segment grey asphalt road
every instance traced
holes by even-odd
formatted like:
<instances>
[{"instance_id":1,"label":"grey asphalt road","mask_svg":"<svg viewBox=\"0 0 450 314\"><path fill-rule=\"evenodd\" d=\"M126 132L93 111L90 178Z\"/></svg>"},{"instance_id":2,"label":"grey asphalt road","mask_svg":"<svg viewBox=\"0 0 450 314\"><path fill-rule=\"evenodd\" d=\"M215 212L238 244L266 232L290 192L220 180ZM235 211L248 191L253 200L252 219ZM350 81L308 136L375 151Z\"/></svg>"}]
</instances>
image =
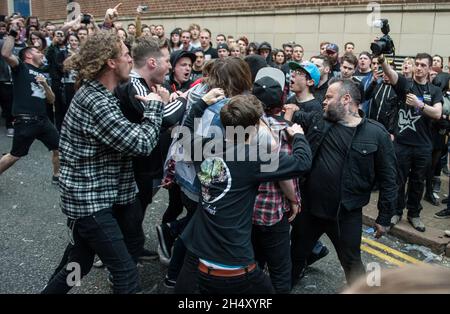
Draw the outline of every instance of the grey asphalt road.
<instances>
[{"instance_id":1,"label":"grey asphalt road","mask_svg":"<svg viewBox=\"0 0 450 314\"><path fill-rule=\"evenodd\" d=\"M0 265L0 294L8 293L15 294L30 294L39 293L58 264L68 241L67 230L65 226L65 217L61 212L59 206L59 191L51 182L51 169L50 154L40 142L36 141L31 148L28 156L22 159L0 177ZM331 253L308 270L306 276L294 289L292 293L339 293L345 285L345 279L334 250L331 249ZM157 244L155 227L167 205L169 195L164 191L160 191L147 211L144 228L147 238L146 247L155 251ZM167 269L157 260L139 268L143 287L158 293L169 293L161 284ZM112 293L106 281L107 274L104 269L94 269L83 279L81 287L73 288L71 293L99 294ZM444 265L448 265L448 261L429 254L424 248L411 250L410 246L388 236L382 243L412 255L421 260L428 260ZM10 151L12 140L6 137L3 126L0 130L0 154ZM385 269L394 266L370 254L363 252L364 263L377 262ZM324 236L323 241L331 248L331 242Z\"/></svg>"}]
</instances>

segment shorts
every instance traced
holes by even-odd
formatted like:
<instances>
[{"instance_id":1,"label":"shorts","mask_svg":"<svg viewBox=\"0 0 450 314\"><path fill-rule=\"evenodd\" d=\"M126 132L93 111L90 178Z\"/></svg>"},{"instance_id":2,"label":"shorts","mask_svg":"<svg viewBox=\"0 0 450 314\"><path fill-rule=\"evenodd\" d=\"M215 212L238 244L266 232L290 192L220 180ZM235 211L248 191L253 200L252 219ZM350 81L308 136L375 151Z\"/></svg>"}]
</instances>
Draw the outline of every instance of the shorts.
<instances>
[{"instance_id":1,"label":"shorts","mask_svg":"<svg viewBox=\"0 0 450 314\"><path fill-rule=\"evenodd\" d=\"M30 148L35 139L39 140L46 146L49 151L57 150L59 146L59 135L57 130L47 117L38 117L31 119L26 119L18 117L14 122L14 133L12 149L10 154L15 157L22 157L27 155Z\"/></svg>"}]
</instances>

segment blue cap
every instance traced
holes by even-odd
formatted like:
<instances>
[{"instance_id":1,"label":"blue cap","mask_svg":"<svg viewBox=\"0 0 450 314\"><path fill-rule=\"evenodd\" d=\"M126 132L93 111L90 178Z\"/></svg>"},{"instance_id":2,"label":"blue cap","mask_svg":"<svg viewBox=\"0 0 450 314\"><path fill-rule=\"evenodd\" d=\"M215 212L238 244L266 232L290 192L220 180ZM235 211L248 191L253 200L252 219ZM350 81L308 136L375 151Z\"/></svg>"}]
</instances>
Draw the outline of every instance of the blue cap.
<instances>
[{"instance_id":1,"label":"blue cap","mask_svg":"<svg viewBox=\"0 0 450 314\"><path fill-rule=\"evenodd\" d=\"M329 51L333 53L337 53L339 52L339 48L336 44L332 43L330 44L328 44L326 48L326 51Z\"/></svg>"},{"instance_id":2,"label":"blue cap","mask_svg":"<svg viewBox=\"0 0 450 314\"><path fill-rule=\"evenodd\" d=\"M314 86L316 87L319 85L320 79L320 72L316 65L308 61L303 61L300 63L294 61L290 61L292 62L289 62L289 68L294 71L298 69L302 70L307 73L308 73L311 78L314 82Z\"/></svg>"}]
</instances>

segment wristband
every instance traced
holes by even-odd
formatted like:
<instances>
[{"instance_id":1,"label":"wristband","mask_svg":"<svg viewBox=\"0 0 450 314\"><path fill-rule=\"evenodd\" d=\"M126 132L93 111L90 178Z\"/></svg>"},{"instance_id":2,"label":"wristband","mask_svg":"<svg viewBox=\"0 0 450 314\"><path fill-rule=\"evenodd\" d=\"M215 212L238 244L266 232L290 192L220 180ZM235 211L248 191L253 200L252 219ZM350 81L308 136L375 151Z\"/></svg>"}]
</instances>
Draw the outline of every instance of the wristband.
<instances>
[{"instance_id":1,"label":"wristband","mask_svg":"<svg viewBox=\"0 0 450 314\"><path fill-rule=\"evenodd\" d=\"M424 111L424 109L426 105L425 103L422 104L424 105L419 108L420 111Z\"/></svg>"},{"instance_id":2,"label":"wristband","mask_svg":"<svg viewBox=\"0 0 450 314\"><path fill-rule=\"evenodd\" d=\"M16 38L19 33L16 31L12 29L11 28L8 34L8 35L13 37Z\"/></svg>"}]
</instances>

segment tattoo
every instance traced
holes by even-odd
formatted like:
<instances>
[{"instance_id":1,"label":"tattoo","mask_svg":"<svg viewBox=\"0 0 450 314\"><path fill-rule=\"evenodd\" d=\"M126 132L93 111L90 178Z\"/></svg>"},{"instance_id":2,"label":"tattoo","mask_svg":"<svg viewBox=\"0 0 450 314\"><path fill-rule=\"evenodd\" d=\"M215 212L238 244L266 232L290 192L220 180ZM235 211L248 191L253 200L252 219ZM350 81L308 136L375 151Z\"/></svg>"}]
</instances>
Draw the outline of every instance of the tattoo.
<instances>
[{"instance_id":1,"label":"tattoo","mask_svg":"<svg viewBox=\"0 0 450 314\"><path fill-rule=\"evenodd\" d=\"M357 111L355 112L351 110L349 110L349 114L354 117L360 118L360 116L358 112Z\"/></svg>"},{"instance_id":2,"label":"tattoo","mask_svg":"<svg viewBox=\"0 0 450 314\"><path fill-rule=\"evenodd\" d=\"M343 120L339 120L341 121L338 121L338 123L344 126L349 126L349 122Z\"/></svg>"}]
</instances>

